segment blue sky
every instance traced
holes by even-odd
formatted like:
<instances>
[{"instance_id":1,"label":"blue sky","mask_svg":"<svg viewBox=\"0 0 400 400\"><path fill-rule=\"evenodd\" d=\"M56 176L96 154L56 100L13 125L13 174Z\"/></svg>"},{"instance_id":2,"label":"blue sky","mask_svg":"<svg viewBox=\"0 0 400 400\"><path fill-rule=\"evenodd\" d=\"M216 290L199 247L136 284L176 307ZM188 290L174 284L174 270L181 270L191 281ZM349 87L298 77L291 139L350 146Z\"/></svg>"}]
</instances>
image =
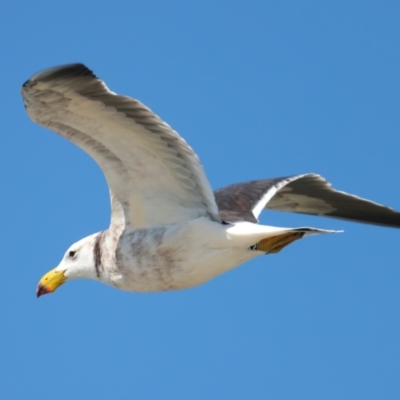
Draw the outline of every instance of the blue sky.
<instances>
[{"instance_id":1,"label":"blue sky","mask_svg":"<svg viewBox=\"0 0 400 400\"><path fill-rule=\"evenodd\" d=\"M155 294L124 293L92 281L76 281L63 286L55 294L36 299L35 289L40 276L58 263L67 247L80 238L106 228L110 217L107 187L100 169L86 154L53 133L33 124L25 113L19 91L22 83L40 69L66 63L84 62L114 90L140 99L182 134L199 154L214 189L235 182L315 171L326 177L335 187L400 209L400 74L399 2L226 1L180 2L171 1L57 2L6 1L1 3L0 45L2 60L0 81L2 194L1 199L1 264L0 397L4 399L42 399L50 396L59 399L339 399L400 399L400 290L400 234L398 230L292 214L264 212L262 223L281 226L310 226L346 230L343 234L309 238L293 244L278 255L262 257L192 290Z\"/></svg>"}]
</instances>

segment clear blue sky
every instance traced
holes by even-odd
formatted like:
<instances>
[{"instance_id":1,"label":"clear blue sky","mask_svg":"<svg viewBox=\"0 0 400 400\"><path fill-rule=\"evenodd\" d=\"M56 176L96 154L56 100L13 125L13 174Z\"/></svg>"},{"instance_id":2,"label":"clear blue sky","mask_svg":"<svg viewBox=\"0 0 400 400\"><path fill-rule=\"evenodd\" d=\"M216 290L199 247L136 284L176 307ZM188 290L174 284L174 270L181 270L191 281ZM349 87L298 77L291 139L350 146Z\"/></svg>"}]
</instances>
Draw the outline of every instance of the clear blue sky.
<instances>
[{"instance_id":1,"label":"clear blue sky","mask_svg":"<svg viewBox=\"0 0 400 400\"><path fill-rule=\"evenodd\" d=\"M340 399L400 399L400 230L283 213L263 213L262 223L281 226L311 226L346 230L343 234L308 238L291 245L278 255L262 257L197 288L185 291L156 294L128 294L91 281L70 282L51 295L36 299L35 288L40 276L58 263L67 247L78 239L107 227L109 216L108 192L102 173L89 156L55 134L32 123L26 115L19 92L21 84L38 70L65 63L84 62L114 90L140 99L182 134L198 153L214 188L240 181L316 171L326 177L335 187L400 209L400 7L398 2L205 1L199 2L151 1L77 2L5 1L0 4L1 94L1 134L0 159L2 175L1 218L0 398L5 399Z\"/></svg>"}]
</instances>

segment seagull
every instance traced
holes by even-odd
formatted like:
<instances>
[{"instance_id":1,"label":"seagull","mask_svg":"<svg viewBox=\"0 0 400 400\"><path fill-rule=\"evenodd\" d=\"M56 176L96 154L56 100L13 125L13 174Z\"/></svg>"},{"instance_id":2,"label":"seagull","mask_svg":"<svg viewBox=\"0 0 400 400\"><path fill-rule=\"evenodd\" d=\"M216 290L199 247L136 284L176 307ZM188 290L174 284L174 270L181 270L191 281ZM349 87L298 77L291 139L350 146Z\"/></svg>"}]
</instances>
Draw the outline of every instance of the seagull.
<instances>
[{"instance_id":1,"label":"seagull","mask_svg":"<svg viewBox=\"0 0 400 400\"><path fill-rule=\"evenodd\" d=\"M310 227L286 228L258 225L258 218L263 209L267 209L317 215L391 227L400 228L400 213L374 202L336 190L321 176L313 173L234 184L213 192L198 156L182 137L148 108L136 99L114 93L83 64L71 64L48 69L34 75L22 86L22 95L27 112L33 121L56 132L88 153L100 165L109 186L111 203L111 218L109 228L80 240L69 247L58 266L40 278L36 293L38 297L53 292L62 284L72 279L89 278L122 290L138 292L154 292L190 288L201 284L258 256L275 253L297 240L307 236L335 232Z\"/></svg>"}]
</instances>

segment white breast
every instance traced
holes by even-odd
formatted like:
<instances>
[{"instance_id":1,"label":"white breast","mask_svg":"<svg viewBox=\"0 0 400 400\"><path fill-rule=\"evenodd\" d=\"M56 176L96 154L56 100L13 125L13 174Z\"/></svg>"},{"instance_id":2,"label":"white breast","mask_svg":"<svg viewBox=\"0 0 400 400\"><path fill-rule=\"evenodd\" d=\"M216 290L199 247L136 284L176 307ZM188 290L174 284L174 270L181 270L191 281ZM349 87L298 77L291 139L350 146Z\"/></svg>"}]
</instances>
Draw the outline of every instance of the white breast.
<instances>
[{"instance_id":1,"label":"white breast","mask_svg":"<svg viewBox=\"0 0 400 400\"><path fill-rule=\"evenodd\" d=\"M119 241L116 253L116 262L119 272L110 276L110 284L129 291L162 291L187 288L201 284L253 257L257 256L242 246L237 247L227 233L227 226L212 221L207 218L198 218L198 219L177 224L172 224L154 228L124 231Z\"/></svg>"}]
</instances>

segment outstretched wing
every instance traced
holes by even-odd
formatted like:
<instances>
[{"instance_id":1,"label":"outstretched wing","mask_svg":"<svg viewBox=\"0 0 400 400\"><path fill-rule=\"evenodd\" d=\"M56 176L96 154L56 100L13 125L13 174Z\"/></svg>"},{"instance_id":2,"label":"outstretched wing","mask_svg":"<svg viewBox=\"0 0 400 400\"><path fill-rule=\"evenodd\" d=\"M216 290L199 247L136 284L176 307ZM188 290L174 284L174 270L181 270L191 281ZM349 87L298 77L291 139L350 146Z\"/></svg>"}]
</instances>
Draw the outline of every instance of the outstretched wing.
<instances>
[{"instance_id":1,"label":"outstretched wing","mask_svg":"<svg viewBox=\"0 0 400 400\"><path fill-rule=\"evenodd\" d=\"M275 210L317 215L391 227L400 227L400 213L392 209L371 201L333 189L330 183L320 176L315 174L305 174L295 176L264 180L260 180L232 185L218 190L214 193L221 217L225 221L230 222L241 221L258 222L257 218L264 208Z\"/></svg>"},{"instance_id":2,"label":"outstretched wing","mask_svg":"<svg viewBox=\"0 0 400 400\"><path fill-rule=\"evenodd\" d=\"M114 219L118 217L134 227L146 227L207 216L216 221L221 221L212 191L199 158L182 137L139 101L111 92L104 83L82 64L73 64L46 70L35 75L23 85L22 93L27 111L32 120L55 131L81 148L94 158L103 171L111 191L114 197L112 203Z\"/></svg>"}]
</instances>

